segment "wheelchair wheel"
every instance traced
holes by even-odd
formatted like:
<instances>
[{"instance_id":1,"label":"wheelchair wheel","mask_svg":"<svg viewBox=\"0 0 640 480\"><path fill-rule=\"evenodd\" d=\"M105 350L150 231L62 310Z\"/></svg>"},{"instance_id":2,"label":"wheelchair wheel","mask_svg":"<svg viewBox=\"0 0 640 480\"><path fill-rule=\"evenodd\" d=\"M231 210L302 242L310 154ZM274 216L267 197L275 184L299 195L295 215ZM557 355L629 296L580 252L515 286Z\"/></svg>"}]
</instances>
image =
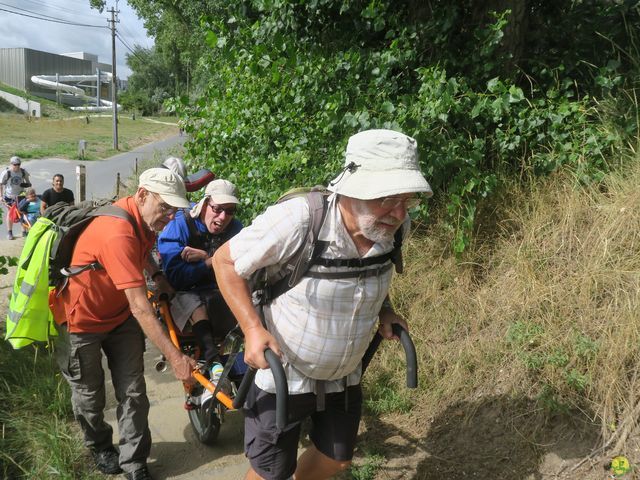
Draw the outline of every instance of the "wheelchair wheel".
<instances>
[{"instance_id":1,"label":"wheelchair wheel","mask_svg":"<svg viewBox=\"0 0 640 480\"><path fill-rule=\"evenodd\" d=\"M219 412L220 405L218 401L212 399L205 408L196 408L188 410L189 420L196 436L200 442L207 445L211 445L216 442L220 429L220 416L223 412Z\"/></svg>"}]
</instances>

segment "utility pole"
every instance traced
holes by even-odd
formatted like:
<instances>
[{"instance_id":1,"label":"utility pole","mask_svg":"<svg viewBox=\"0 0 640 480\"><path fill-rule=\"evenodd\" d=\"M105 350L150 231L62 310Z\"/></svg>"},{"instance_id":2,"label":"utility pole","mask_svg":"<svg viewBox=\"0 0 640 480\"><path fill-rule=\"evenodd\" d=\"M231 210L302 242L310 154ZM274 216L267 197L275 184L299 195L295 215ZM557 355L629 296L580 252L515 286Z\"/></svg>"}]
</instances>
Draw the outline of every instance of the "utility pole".
<instances>
[{"instance_id":1,"label":"utility pole","mask_svg":"<svg viewBox=\"0 0 640 480\"><path fill-rule=\"evenodd\" d=\"M117 17L119 11L113 8L107 11L111 13L111 20L109 21L111 30L112 40L112 86L111 93L113 117L113 148L118 151L118 129L117 106L117 93L116 70L116 50L115 46L116 34L115 24L118 22Z\"/></svg>"}]
</instances>

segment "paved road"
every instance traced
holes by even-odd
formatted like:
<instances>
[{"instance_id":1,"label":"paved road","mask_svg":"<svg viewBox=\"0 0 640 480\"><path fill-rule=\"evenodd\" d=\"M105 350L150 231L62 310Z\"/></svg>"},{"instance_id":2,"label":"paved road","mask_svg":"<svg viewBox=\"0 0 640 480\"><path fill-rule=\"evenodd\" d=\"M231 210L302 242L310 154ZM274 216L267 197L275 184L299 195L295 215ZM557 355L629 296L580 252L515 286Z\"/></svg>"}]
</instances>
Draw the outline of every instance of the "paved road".
<instances>
[{"instance_id":1,"label":"paved road","mask_svg":"<svg viewBox=\"0 0 640 480\"><path fill-rule=\"evenodd\" d=\"M51 186L51 181L54 174L59 173L63 174L65 178L65 186L76 193L76 165L86 165L86 191L87 199L98 198L107 198L115 194L117 173L120 173L121 179L124 183L135 171L137 164L149 165L149 162L157 161L159 164L172 148L182 145L186 137L176 135L171 137L139 147L129 152L122 153L101 161L83 161L52 158L24 161L22 165L30 174L31 181L38 194ZM1 232L3 239L6 235L6 227L3 223ZM14 235L18 229L14 227Z\"/></svg>"}]
</instances>

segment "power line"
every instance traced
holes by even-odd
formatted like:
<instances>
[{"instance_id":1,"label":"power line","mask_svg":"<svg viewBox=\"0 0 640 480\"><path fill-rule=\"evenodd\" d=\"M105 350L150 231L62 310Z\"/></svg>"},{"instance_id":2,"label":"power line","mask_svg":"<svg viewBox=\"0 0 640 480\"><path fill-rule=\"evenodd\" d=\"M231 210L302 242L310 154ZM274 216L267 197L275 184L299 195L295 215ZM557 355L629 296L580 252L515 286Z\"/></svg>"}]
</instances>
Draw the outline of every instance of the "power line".
<instances>
[{"instance_id":1,"label":"power line","mask_svg":"<svg viewBox=\"0 0 640 480\"><path fill-rule=\"evenodd\" d=\"M1 8L0 7L0 11L4 11L8 13L44 21L69 25L74 26L88 27L95 28L109 28L102 25L95 25L78 23L42 14L41 14L2 3L0 3L2 5L29 13L33 15L31 15Z\"/></svg>"},{"instance_id":2,"label":"power line","mask_svg":"<svg viewBox=\"0 0 640 480\"><path fill-rule=\"evenodd\" d=\"M94 15L89 13L79 13L77 9L73 9L67 8L50 0L45 1L47 2L36 0L22 0L22 2L27 2L35 5L38 7L43 7L48 10L53 10L67 13L71 15L88 18L95 19L103 19L104 17L98 15ZM86 3L87 8L89 3L85 0L81 0Z\"/></svg>"},{"instance_id":3,"label":"power line","mask_svg":"<svg viewBox=\"0 0 640 480\"><path fill-rule=\"evenodd\" d=\"M129 51L136 58L140 61L142 62L146 62L148 60L140 55L129 46L120 35L116 31L116 37Z\"/></svg>"}]
</instances>

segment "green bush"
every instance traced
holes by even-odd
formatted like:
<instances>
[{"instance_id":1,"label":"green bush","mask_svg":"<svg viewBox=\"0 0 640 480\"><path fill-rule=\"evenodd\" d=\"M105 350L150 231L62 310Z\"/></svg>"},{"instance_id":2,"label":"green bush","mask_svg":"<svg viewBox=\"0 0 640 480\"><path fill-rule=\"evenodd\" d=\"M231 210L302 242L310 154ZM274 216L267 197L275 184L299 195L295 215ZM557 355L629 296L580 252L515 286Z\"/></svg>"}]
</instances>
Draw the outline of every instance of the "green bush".
<instances>
[{"instance_id":1,"label":"green bush","mask_svg":"<svg viewBox=\"0 0 640 480\"><path fill-rule=\"evenodd\" d=\"M295 186L325 184L340 171L347 137L363 129L380 128L398 129L418 139L423 170L436 192L435 202L446 207L447 225L455 232L453 249L460 254L470 243L480 201L498 191L504 178L544 175L569 166L581 182L599 181L609 168L604 158L627 141L637 122L634 115L617 115L630 102L607 102L607 117L618 121L603 122L604 98L613 98L621 85L621 72L634 67L629 63L608 61L597 68L581 66L581 85L572 77L580 66L564 51L551 52L559 63L544 67L541 56L526 61L537 77L523 87L523 76L502 64L510 58L502 43L510 12L492 13L456 40L456 52L467 52L464 61L453 52L435 48L453 40L454 29L469 20L471 4L459 1L456 8L446 9L437 2L431 15L420 12L411 18L412 5L375 1L318 1L302 4L288 0L244 2L243 7L222 4L220 14L207 17L202 23L210 51L200 62L210 75L205 89L197 99L175 98L169 105L179 113L191 138L187 145L190 165L209 168L240 185L244 220L250 220L283 192ZM588 10L607 19L621 15L620 9ZM529 20L539 22L548 12L536 5ZM612 36L621 37L626 32L607 20ZM424 205L416 215L425 221L430 211ZM568 15L580 13L564 5ZM591 46L602 43L593 36Z\"/></svg>"}]
</instances>

